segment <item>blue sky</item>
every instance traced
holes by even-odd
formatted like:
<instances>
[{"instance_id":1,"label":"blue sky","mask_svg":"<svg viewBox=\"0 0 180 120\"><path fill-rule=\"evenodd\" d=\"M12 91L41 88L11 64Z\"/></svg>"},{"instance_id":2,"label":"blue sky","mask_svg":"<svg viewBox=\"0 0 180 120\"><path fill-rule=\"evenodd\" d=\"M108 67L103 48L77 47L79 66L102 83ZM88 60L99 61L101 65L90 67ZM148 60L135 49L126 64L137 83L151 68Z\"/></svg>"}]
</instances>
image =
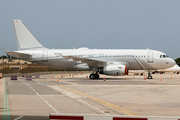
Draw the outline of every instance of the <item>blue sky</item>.
<instances>
[{"instance_id":1,"label":"blue sky","mask_svg":"<svg viewBox=\"0 0 180 120\"><path fill-rule=\"evenodd\" d=\"M87 47L93 49L103 49L101 48L110 49L145 49L147 48L164 52L174 59L180 57L179 51L180 39L180 0L50 0L33 0L29 1L25 0L7 0L5 1L0 1L0 42L1 40L0 48L6 47L0 51L0 55L4 55L6 51L12 51L17 50L16 42L11 20L16 19L22 20L23 22L38 40L42 45L48 48L67 49L83 47Z\"/></svg>"}]
</instances>

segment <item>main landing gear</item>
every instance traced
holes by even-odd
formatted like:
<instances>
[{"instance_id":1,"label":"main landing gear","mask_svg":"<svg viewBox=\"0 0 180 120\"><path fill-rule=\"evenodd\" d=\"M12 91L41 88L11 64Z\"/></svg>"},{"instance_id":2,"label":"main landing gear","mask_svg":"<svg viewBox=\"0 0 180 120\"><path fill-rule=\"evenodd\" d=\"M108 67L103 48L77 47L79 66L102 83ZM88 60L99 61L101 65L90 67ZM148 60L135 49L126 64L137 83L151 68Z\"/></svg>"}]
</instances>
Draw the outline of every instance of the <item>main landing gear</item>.
<instances>
[{"instance_id":1,"label":"main landing gear","mask_svg":"<svg viewBox=\"0 0 180 120\"><path fill-rule=\"evenodd\" d=\"M153 79L153 77L151 75L150 71L148 71L148 79Z\"/></svg>"},{"instance_id":2,"label":"main landing gear","mask_svg":"<svg viewBox=\"0 0 180 120\"><path fill-rule=\"evenodd\" d=\"M97 74L90 74L89 77L91 79L99 79L99 74L95 73Z\"/></svg>"}]
</instances>

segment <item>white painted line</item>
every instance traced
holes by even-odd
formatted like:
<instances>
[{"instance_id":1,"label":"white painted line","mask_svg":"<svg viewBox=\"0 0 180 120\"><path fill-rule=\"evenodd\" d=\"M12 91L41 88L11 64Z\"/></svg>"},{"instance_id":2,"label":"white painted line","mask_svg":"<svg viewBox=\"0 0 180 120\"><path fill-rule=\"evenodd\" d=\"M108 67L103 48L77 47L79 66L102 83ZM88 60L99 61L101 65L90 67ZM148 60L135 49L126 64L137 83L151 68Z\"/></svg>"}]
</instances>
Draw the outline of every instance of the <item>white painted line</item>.
<instances>
[{"instance_id":1,"label":"white painted line","mask_svg":"<svg viewBox=\"0 0 180 120\"><path fill-rule=\"evenodd\" d=\"M98 108L89 104L86 102L82 100L81 100L78 98L74 96L67 93L68 92L63 92L67 90L62 90L64 91L57 89L60 87L57 88L53 87L53 89L55 89L68 96L71 98L75 99L81 102L82 103L83 103L97 110L106 115L110 115L107 113L106 113Z\"/></svg>"},{"instance_id":2,"label":"white painted line","mask_svg":"<svg viewBox=\"0 0 180 120\"><path fill-rule=\"evenodd\" d=\"M48 103L43 97L30 86L28 85L30 84L27 84L21 80L23 83L29 87L31 88L29 89L31 89L42 99L43 99L46 104L48 104L48 106L52 108L56 113L60 113L54 108L53 107L53 106Z\"/></svg>"},{"instance_id":3,"label":"white painted line","mask_svg":"<svg viewBox=\"0 0 180 120\"><path fill-rule=\"evenodd\" d=\"M89 104L86 102L82 100L81 100L78 98L70 94L68 94L68 91L67 93L65 89L61 90L58 89L63 89L56 86L57 87L55 87L51 85L47 84L43 82L41 82L37 80L34 80L37 82L42 84L43 83L50 87L51 88L56 90L66 95L66 96L70 96L69 97L77 100L82 103L86 104L87 106L91 106L90 107L95 109L106 115L108 115L110 114L106 113L98 108ZM65 92L64 93L64 91L65 91Z\"/></svg>"},{"instance_id":4,"label":"white painted line","mask_svg":"<svg viewBox=\"0 0 180 120\"><path fill-rule=\"evenodd\" d=\"M17 120L23 117L24 116L21 116L15 119L13 120Z\"/></svg>"},{"instance_id":5,"label":"white painted line","mask_svg":"<svg viewBox=\"0 0 180 120\"><path fill-rule=\"evenodd\" d=\"M108 115L110 114L106 113L98 108L89 104L88 103L77 98L76 97L77 100L93 108L103 113L104 114Z\"/></svg>"}]
</instances>

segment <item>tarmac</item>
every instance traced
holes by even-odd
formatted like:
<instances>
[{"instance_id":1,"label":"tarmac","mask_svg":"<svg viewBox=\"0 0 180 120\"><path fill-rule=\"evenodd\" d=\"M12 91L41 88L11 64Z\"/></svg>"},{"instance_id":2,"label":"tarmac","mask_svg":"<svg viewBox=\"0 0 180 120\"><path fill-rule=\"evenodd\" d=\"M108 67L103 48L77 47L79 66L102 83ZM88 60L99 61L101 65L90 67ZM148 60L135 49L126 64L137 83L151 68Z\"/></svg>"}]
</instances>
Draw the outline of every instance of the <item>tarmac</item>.
<instances>
[{"instance_id":1,"label":"tarmac","mask_svg":"<svg viewBox=\"0 0 180 120\"><path fill-rule=\"evenodd\" d=\"M96 80L91 80L86 77L90 74L86 73L82 74L82 72L73 75L69 72L65 73L41 75L40 74L40 78L33 77L32 81L27 81L25 77L18 76L18 80L11 80L10 77L5 77L0 80L0 120L49 120L49 114L52 113L84 114L99 114L103 115L142 116L167 116L180 117L180 75L167 73L161 75L158 73L153 75L153 79L144 79L144 76L135 76L131 74L127 76L121 76L117 77L100 75L100 79Z\"/></svg>"}]
</instances>

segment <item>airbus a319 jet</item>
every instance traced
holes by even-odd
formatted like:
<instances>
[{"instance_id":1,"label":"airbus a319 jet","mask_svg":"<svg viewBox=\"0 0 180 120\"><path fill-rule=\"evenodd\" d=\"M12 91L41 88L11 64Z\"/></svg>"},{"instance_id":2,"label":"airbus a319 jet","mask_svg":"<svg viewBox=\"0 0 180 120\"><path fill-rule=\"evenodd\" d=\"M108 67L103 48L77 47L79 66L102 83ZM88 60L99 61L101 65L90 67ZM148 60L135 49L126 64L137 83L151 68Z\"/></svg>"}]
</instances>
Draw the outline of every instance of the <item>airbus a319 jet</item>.
<instances>
[{"instance_id":1,"label":"airbus a319 jet","mask_svg":"<svg viewBox=\"0 0 180 120\"><path fill-rule=\"evenodd\" d=\"M84 47L77 49L50 49L43 47L26 27L21 20L12 20L14 30L16 38L17 45L18 47L18 51L6 51L11 56L20 59L43 65L66 69L67 70L87 70L93 72L89 76L90 79L99 79L99 74L103 74L107 75L116 76L128 75L128 70L149 70L148 79L152 79L150 72L150 70L166 69L175 65L175 61L167 56L165 53L159 51L147 49L89 49Z\"/></svg>"}]
</instances>

